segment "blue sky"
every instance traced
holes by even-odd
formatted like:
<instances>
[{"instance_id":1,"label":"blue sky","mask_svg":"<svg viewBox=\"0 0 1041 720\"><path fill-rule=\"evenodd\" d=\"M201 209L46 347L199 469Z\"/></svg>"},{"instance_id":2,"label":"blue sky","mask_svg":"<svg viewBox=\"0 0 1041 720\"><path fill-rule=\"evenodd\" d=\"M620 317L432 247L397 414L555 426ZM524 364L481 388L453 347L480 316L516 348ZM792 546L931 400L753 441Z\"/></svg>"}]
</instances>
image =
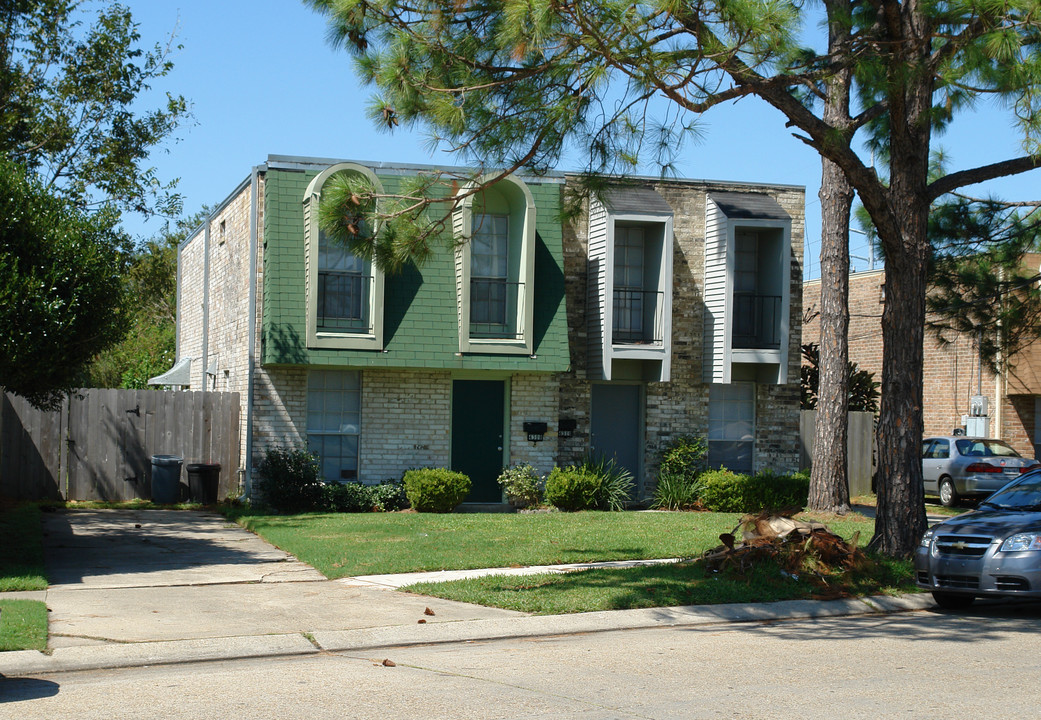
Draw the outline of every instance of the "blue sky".
<instances>
[{"instance_id":1,"label":"blue sky","mask_svg":"<svg viewBox=\"0 0 1041 720\"><path fill-rule=\"evenodd\" d=\"M421 130L397 129L392 135L377 131L364 114L371 91L356 80L349 56L327 44L325 19L294 0L172 0L123 0L139 23L143 44L165 41L173 31L183 48L174 53L175 70L154 89L183 94L193 105L195 123L179 131L179 139L155 154L152 161L164 179L179 177L187 213L218 202L270 154L323 157L404 163L457 165L461 163L443 152L431 151ZM793 184L806 187L806 241L804 278L818 277L820 161L816 153L791 136L780 113L757 101L748 99L713 110L701 119L702 141L688 146L678 165L678 175L689 178ZM939 140L952 160L951 171L1017 155L1017 137L1006 116L984 106ZM975 194L995 193L1013 200L1036 199L1041 185L1041 169L982 188L971 188ZM129 218L125 225L132 234L147 237L161 226ZM851 234L851 253L867 258L868 249L862 235ZM866 269L866 260L853 260L857 269ZM578 169L578 160L559 169Z\"/></svg>"}]
</instances>

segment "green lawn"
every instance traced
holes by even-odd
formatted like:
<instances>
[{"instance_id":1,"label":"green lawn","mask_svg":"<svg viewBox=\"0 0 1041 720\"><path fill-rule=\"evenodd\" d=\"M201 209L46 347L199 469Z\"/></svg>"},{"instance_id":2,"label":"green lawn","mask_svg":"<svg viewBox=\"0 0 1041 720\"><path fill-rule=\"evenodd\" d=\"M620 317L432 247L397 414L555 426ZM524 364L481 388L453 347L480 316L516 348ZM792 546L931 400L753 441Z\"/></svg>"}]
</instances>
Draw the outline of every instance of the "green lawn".
<instances>
[{"instance_id":1,"label":"green lawn","mask_svg":"<svg viewBox=\"0 0 1041 720\"><path fill-rule=\"evenodd\" d=\"M41 512L38 506L29 504L0 509L0 592L20 590L44 590L48 585L44 569L42 542Z\"/></svg>"},{"instance_id":2,"label":"green lawn","mask_svg":"<svg viewBox=\"0 0 1041 720\"><path fill-rule=\"evenodd\" d=\"M29 600L10 600L0 599L0 651L29 650L46 650L48 622L46 605L42 602Z\"/></svg>"},{"instance_id":3,"label":"green lawn","mask_svg":"<svg viewBox=\"0 0 1041 720\"><path fill-rule=\"evenodd\" d=\"M856 573L828 576L825 584L810 582L808 578L782 574L777 566L761 566L743 576L707 573L703 564L690 562L628 569L596 569L570 573L526 576L497 576L449 582L415 584L403 590L447 599L538 614L551 614L688 605L772 601L915 592L911 561L876 560L869 567Z\"/></svg>"},{"instance_id":4,"label":"green lawn","mask_svg":"<svg viewBox=\"0 0 1041 720\"><path fill-rule=\"evenodd\" d=\"M540 565L613 560L694 557L719 544L719 534L731 531L742 516L728 513L582 512L578 513L489 514L317 514L290 516L238 515L238 521L273 544L289 552L331 578L359 575L439 570ZM831 529L848 537L859 529L861 546L870 539L873 523L853 514L844 519L829 521Z\"/></svg>"}]
</instances>

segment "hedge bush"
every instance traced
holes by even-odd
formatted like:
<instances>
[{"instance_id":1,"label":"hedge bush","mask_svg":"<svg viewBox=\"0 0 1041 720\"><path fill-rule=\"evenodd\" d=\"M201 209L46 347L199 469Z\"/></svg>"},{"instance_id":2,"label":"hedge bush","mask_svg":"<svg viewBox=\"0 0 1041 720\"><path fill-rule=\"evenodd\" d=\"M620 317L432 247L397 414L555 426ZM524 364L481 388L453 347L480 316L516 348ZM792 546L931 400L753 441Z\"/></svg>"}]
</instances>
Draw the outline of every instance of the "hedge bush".
<instances>
[{"instance_id":1,"label":"hedge bush","mask_svg":"<svg viewBox=\"0 0 1041 720\"><path fill-rule=\"evenodd\" d=\"M704 509L720 512L756 513L766 509L777 509L796 506L805 507L808 499L809 479L806 474L782 475L766 471L750 477L723 469L704 472L699 479L701 486L699 500Z\"/></svg>"},{"instance_id":2,"label":"hedge bush","mask_svg":"<svg viewBox=\"0 0 1041 720\"><path fill-rule=\"evenodd\" d=\"M704 438L689 436L681 436L668 444L662 453L659 468L659 474L685 477L692 480L707 469L707 443Z\"/></svg>"},{"instance_id":3,"label":"hedge bush","mask_svg":"<svg viewBox=\"0 0 1041 720\"><path fill-rule=\"evenodd\" d=\"M471 480L465 474L442 468L411 469L404 474L403 481L406 495L411 506L418 512L448 513L465 499L471 488Z\"/></svg>"},{"instance_id":4,"label":"hedge bush","mask_svg":"<svg viewBox=\"0 0 1041 720\"><path fill-rule=\"evenodd\" d=\"M563 511L577 511L597 508L601 493L602 477L583 467L569 466L564 468L556 467L552 470L546 481L546 501Z\"/></svg>"},{"instance_id":5,"label":"hedge bush","mask_svg":"<svg viewBox=\"0 0 1041 720\"><path fill-rule=\"evenodd\" d=\"M273 448L268 450L258 468L256 486L261 504L281 513L295 513L319 510L323 501L323 487L320 477L320 467L318 459L314 454L302 449L294 448Z\"/></svg>"},{"instance_id":6,"label":"hedge bush","mask_svg":"<svg viewBox=\"0 0 1041 720\"><path fill-rule=\"evenodd\" d=\"M336 483L325 485L323 489L323 501L324 509L331 512L380 512L404 509L408 504L402 483L398 481L386 481L378 485L366 485L359 482Z\"/></svg>"}]
</instances>

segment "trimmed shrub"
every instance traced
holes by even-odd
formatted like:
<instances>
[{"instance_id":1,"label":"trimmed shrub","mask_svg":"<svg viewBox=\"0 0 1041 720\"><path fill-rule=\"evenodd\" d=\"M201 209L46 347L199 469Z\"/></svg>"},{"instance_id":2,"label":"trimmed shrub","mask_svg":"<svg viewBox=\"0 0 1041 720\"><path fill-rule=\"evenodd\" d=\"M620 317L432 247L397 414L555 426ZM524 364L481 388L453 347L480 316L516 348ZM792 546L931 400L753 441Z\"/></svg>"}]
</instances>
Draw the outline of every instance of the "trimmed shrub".
<instances>
[{"instance_id":1,"label":"trimmed shrub","mask_svg":"<svg viewBox=\"0 0 1041 720\"><path fill-rule=\"evenodd\" d=\"M569 466L565 468L554 467L546 481L546 500L556 507L564 511L574 511L594 509L598 506L601 490L602 478L596 474L583 467Z\"/></svg>"},{"instance_id":2,"label":"trimmed shrub","mask_svg":"<svg viewBox=\"0 0 1041 720\"><path fill-rule=\"evenodd\" d=\"M544 482L530 463L509 468L505 468L497 480L511 506L518 508L541 505L544 492Z\"/></svg>"},{"instance_id":3,"label":"trimmed shrub","mask_svg":"<svg viewBox=\"0 0 1041 720\"><path fill-rule=\"evenodd\" d=\"M273 448L268 450L258 468L257 487L260 502L276 512L291 513L314 511L321 508L323 500L323 486L320 480L320 465L315 455L303 449L285 448Z\"/></svg>"},{"instance_id":4,"label":"trimmed shrub","mask_svg":"<svg viewBox=\"0 0 1041 720\"><path fill-rule=\"evenodd\" d=\"M332 512L348 513L369 512L375 510L375 501L373 488L357 482L327 484L323 488L323 496L325 509Z\"/></svg>"},{"instance_id":5,"label":"trimmed shrub","mask_svg":"<svg viewBox=\"0 0 1041 720\"><path fill-rule=\"evenodd\" d=\"M783 475L765 471L751 477L722 469L705 472L699 477L702 484L699 496L700 502L705 509L721 512L755 513L767 509L777 509L789 507L805 507L808 498L809 478L805 474Z\"/></svg>"},{"instance_id":6,"label":"trimmed shrub","mask_svg":"<svg viewBox=\"0 0 1041 720\"><path fill-rule=\"evenodd\" d=\"M403 510L409 507L403 483L397 480L386 480L375 486L370 486L373 496L373 506L377 511L390 512Z\"/></svg>"},{"instance_id":7,"label":"trimmed shrub","mask_svg":"<svg viewBox=\"0 0 1041 720\"><path fill-rule=\"evenodd\" d=\"M449 512L463 501L471 489L471 480L465 474L442 468L423 468L406 471L403 477L405 493L410 504L417 512L426 512L445 513Z\"/></svg>"},{"instance_id":8,"label":"trimmed shrub","mask_svg":"<svg viewBox=\"0 0 1041 720\"><path fill-rule=\"evenodd\" d=\"M707 469L707 442L704 438L689 436L682 436L670 442L662 454L659 469L659 476L664 475L678 476L692 479Z\"/></svg>"}]
</instances>

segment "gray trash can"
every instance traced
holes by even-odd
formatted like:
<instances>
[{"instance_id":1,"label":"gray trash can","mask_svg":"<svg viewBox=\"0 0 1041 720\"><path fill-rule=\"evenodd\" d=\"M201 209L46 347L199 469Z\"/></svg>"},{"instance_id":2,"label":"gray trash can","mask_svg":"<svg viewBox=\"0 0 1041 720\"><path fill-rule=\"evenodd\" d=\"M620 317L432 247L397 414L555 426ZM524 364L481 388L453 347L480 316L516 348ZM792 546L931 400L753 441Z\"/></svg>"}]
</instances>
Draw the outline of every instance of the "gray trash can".
<instances>
[{"instance_id":1,"label":"gray trash can","mask_svg":"<svg viewBox=\"0 0 1041 720\"><path fill-rule=\"evenodd\" d=\"M180 479L183 457L174 455L152 455L151 460L152 471L151 490L151 501L158 504L174 504L180 502Z\"/></svg>"},{"instance_id":2,"label":"gray trash can","mask_svg":"<svg viewBox=\"0 0 1041 720\"><path fill-rule=\"evenodd\" d=\"M217 502L221 464L215 463L193 463L187 465L186 469L188 477L189 497L191 501L211 505Z\"/></svg>"}]
</instances>

